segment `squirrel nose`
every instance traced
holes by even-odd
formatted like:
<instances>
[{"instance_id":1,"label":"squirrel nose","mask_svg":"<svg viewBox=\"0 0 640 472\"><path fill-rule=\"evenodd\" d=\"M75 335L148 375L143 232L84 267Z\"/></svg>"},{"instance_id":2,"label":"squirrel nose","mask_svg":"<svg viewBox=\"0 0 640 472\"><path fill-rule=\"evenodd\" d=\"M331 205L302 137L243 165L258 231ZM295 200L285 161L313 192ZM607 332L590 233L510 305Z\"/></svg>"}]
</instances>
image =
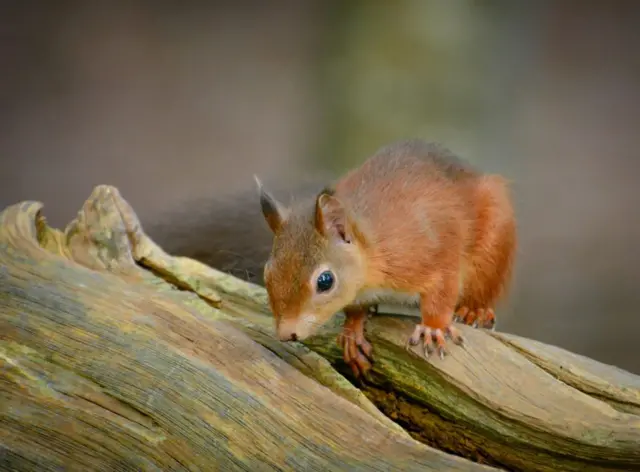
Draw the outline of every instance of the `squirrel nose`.
<instances>
[{"instance_id":1,"label":"squirrel nose","mask_svg":"<svg viewBox=\"0 0 640 472\"><path fill-rule=\"evenodd\" d=\"M296 332L295 327L292 326L288 327L284 326L280 326L278 330L278 336L281 341L285 342L292 341L298 341L298 336Z\"/></svg>"},{"instance_id":2,"label":"squirrel nose","mask_svg":"<svg viewBox=\"0 0 640 472\"><path fill-rule=\"evenodd\" d=\"M283 334L280 336L280 340L284 342L293 341L297 341L298 337L296 333L294 331L293 333L289 333Z\"/></svg>"},{"instance_id":3,"label":"squirrel nose","mask_svg":"<svg viewBox=\"0 0 640 472\"><path fill-rule=\"evenodd\" d=\"M278 338L283 342L296 341L300 338L299 333L299 328L295 319L292 320L287 319L281 320L276 329Z\"/></svg>"}]
</instances>

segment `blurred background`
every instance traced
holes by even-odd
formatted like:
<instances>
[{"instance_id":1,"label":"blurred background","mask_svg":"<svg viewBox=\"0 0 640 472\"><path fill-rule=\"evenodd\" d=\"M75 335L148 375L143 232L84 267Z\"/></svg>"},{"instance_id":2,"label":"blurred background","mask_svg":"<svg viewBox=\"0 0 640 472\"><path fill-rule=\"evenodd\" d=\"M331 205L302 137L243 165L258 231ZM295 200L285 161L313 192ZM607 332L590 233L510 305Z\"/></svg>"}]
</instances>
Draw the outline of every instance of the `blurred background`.
<instances>
[{"instance_id":1,"label":"blurred background","mask_svg":"<svg viewBox=\"0 0 640 472\"><path fill-rule=\"evenodd\" d=\"M410 137L439 141L480 167L513 179L521 242L512 294L499 313L498 329L548 342L640 374L640 293L636 290L640 280L640 200L636 182L640 175L640 1L527 0L352 0L348 2L319 0L173 2L163 1L2 1L0 10L0 207L26 199L44 201L46 217L60 228L73 217L96 184L117 185L155 238L172 251L189 253L191 246L224 247L223 238L246 239L246 249L259 237L259 259L270 243L255 202L254 172L281 192L310 188L319 175L337 175L390 141Z\"/></svg>"}]
</instances>

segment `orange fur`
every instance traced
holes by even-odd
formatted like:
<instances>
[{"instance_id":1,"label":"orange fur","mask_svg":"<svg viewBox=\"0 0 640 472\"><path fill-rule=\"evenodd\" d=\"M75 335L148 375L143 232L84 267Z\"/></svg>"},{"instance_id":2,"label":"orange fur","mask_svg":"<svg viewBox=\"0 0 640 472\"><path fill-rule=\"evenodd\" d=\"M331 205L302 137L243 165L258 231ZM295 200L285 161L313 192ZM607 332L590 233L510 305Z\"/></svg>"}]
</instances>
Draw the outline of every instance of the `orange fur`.
<instances>
[{"instance_id":1,"label":"orange fur","mask_svg":"<svg viewBox=\"0 0 640 472\"><path fill-rule=\"evenodd\" d=\"M272 254L265 268L265 282L280 339L303 339L314 332L336 312L346 308L349 323L363 331L350 336L362 347L364 324L356 315L367 307L387 298L420 304L422 320L409 340L414 344L424 335L425 348L431 352L434 341L442 356L444 352L444 334L450 335L457 342L463 341L451 323L455 311L465 322L491 326L495 305L507 288L511 274L516 244L515 220L506 181L498 176L481 174L443 148L417 140L396 143L382 149L336 183L334 189L323 192L313 201L304 201L286 210L261 188L264 215L275 235ZM336 277L335 286L327 293L319 293L314 284L322 270L331 270ZM353 343L342 343L346 352L355 348Z\"/></svg>"}]
</instances>

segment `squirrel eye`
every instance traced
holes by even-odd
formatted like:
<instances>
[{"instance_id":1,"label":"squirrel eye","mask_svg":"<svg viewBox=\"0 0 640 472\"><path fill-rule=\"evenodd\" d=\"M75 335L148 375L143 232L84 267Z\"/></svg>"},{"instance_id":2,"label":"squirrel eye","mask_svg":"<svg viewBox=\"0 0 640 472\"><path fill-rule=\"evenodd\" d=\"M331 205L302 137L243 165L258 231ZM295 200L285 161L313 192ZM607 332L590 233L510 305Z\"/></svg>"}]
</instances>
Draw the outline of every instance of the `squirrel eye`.
<instances>
[{"instance_id":1,"label":"squirrel eye","mask_svg":"<svg viewBox=\"0 0 640 472\"><path fill-rule=\"evenodd\" d=\"M334 285L334 274L330 271L324 271L318 276L316 284L317 292L321 293L329 291Z\"/></svg>"}]
</instances>

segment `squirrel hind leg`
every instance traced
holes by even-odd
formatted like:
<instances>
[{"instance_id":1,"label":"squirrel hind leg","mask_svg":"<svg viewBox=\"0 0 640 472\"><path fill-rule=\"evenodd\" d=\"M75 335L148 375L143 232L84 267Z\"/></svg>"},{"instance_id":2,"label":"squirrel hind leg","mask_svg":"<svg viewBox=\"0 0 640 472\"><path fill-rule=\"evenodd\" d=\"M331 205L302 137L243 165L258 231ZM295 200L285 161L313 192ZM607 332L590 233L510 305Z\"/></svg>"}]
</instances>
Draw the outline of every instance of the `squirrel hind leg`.
<instances>
[{"instance_id":1,"label":"squirrel hind leg","mask_svg":"<svg viewBox=\"0 0 640 472\"><path fill-rule=\"evenodd\" d=\"M469 259L474 262L468 266L461 298L455 310L455 319L465 324L488 329L495 329L496 322L495 305L505 294L510 283L517 244L516 224L506 184L502 178L495 176L488 176L482 180L477 189L478 201L478 214L483 216L477 221L476 235L478 235L469 250Z\"/></svg>"},{"instance_id":2,"label":"squirrel hind leg","mask_svg":"<svg viewBox=\"0 0 640 472\"><path fill-rule=\"evenodd\" d=\"M454 321L463 323L478 328L478 327L493 330L495 329L497 319L493 308L483 308L471 309L467 306L461 306L456 309L454 317Z\"/></svg>"}]
</instances>

